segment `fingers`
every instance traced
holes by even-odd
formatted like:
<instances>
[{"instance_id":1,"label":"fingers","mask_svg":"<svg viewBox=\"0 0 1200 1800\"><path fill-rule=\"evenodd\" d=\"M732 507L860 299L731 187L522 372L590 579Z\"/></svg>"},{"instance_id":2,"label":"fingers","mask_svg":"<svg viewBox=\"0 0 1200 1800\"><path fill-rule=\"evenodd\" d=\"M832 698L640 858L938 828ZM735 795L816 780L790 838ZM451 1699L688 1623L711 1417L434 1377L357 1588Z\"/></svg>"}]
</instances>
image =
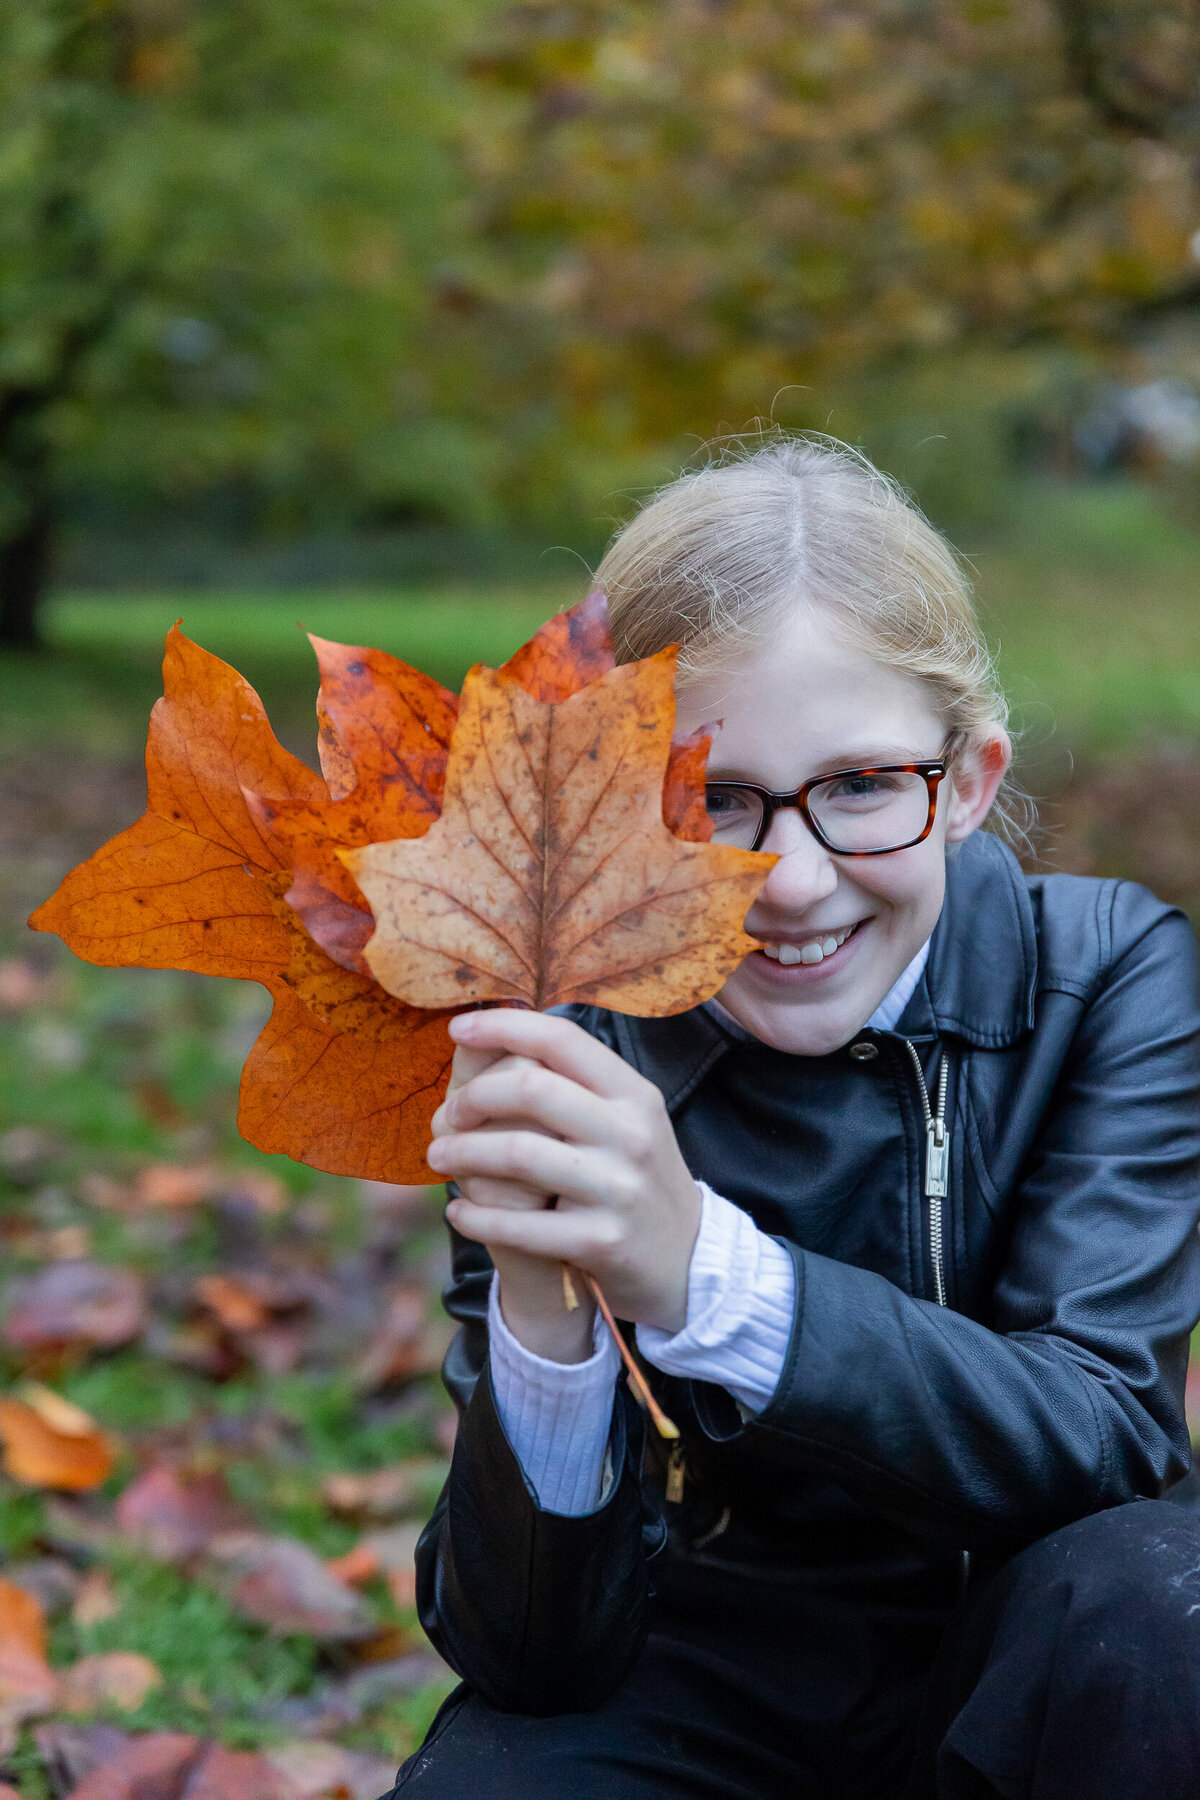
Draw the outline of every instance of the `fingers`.
<instances>
[{"instance_id":1,"label":"fingers","mask_svg":"<svg viewBox=\"0 0 1200 1800\"><path fill-rule=\"evenodd\" d=\"M431 1167L459 1182L466 1178L481 1176L517 1182L550 1195L556 1195L590 1205L613 1198L615 1173L592 1147L581 1147L530 1131L512 1130L508 1131L478 1131L434 1139L426 1156Z\"/></svg>"},{"instance_id":2,"label":"fingers","mask_svg":"<svg viewBox=\"0 0 1200 1800\"><path fill-rule=\"evenodd\" d=\"M576 1142L603 1144L611 1142L618 1124L613 1105L577 1083L527 1059L508 1057L450 1096L434 1116L431 1126L435 1134L469 1131L493 1121L528 1122L531 1127Z\"/></svg>"},{"instance_id":3,"label":"fingers","mask_svg":"<svg viewBox=\"0 0 1200 1800\"><path fill-rule=\"evenodd\" d=\"M447 1213L459 1235L497 1247L567 1262L590 1270L618 1246L619 1240L614 1221L606 1215L585 1212L516 1212L477 1206L465 1200L455 1200Z\"/></svg>"},{"instance_id":4,"label":"fingers","mask_svg":"<svg viewBox=\"0 0 1200 1800\"><path fill-rule=\"evenodd\" d=\"M473 1051L492 1051L533 1058L547 1068L604 1097L632 1097L644 1086L643 1079L616 1055L568 1019L530 1011L500 1008L461 1014L450 1020L449 1031L456 1043Z\"/></svg>"},{"instance_id":5,"label":"fingers","mask_svg":"<svg viewBox=\"0 0 1200 1800\"><path fill-rule=\"evenodd\" d=\"M521 1183L490 1178L466 1178L458 1184L465 1198L477 1205L508 1210L543 1210L553 1197Z\"/></svg>"},{"instance_id":6,"label":"fingers","mask_svg":"<svg viewBox=\"0 0 1200 1800\"><path fill-rule=\"evenodd\" d=\"M503 1053L475 1049L461 1043L455 1049L448 1092L452 1093L462 1087L502 1058Z\"/></svg>"}]
</instances>

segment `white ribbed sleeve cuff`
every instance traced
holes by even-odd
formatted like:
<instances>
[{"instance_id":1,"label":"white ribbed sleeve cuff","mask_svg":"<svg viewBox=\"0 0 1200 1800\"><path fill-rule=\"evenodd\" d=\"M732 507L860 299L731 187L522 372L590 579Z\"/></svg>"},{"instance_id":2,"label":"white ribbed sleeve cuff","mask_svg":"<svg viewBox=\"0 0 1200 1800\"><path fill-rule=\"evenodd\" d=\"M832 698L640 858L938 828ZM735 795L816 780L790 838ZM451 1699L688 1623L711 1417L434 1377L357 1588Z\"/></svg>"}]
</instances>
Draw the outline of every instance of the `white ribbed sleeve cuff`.
<instances>
[{"instance_id":1,"label":"white ribbed sleeve cuff","mask_svg":"<svg viewBox=\"0 0 1200 1800\"><path fill-rule=\"evenodd\" d=\"M600 1502L620 1357L609 1331L597 1315L593 1355L583 1363L564 1364L540 1357L519 1342L506 1325L501 1310L498 1279L492 1279L488 1317L491 1378L498 1411L508 1440L543 1511L576 1516L593 1510Z\"/></svg>"},{"instance_id":2,"label":"white ribbed sleeve cuff","mask_svg":"<svg viewBox=\"0 0 1200 1800\"><path fill-rule=\"evenodd\" d=\"M698 1181L702 1202L701 1222L689 1269L687 1319L684 1329L673 1335L639 1323L636 1334L640 1351L659 1369L674 1376L703 1380L723 1386L747 1412L760 1412L773 1396L781 1377L792 1329L795 1298L795 1276L792 1259L779 1243L759 1230L745 1212Z\"/></svg>"}]
</instances>

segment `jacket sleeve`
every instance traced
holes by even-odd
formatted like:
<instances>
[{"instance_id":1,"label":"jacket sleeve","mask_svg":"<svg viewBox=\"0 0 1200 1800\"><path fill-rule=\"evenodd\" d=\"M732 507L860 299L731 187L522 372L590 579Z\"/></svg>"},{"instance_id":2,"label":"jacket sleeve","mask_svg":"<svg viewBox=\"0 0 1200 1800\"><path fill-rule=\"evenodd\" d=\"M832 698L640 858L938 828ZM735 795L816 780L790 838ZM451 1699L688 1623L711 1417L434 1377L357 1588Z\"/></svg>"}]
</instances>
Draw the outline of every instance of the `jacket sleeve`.
<instances>
[{"instance_id":1,"label":"jacket sleeve","mask_svg":"<svg viewBox=\"0 0 1200 1800\"><path fill-rule=\"evenodd\" d=\"M797 1281L795 1323L783 1376L771 1403L743 1430L734 1429L712 1391L693 1395L699 1421L710 1436L783 1465L823 1474L917 1533L966 1547L1007 1551L1086 1514L1141 1497L1156 1497L1187 1471L1190 1453L1182 1400L1190 1334L1200 1309L1200 1007L1195 939L1186 921L1131 884L1119 884L1114 903L1113 954L1097 991L1082 1011L1016 1190L1014 1226L988 1325L908 1295L877 1274L793 1247Z\"/></svg>"},{"instance_id":2,"label":"jacket sleeve","mask_svg":"<svg viewBox=\"0 0 1200 1800\"><path fill-rule=\"evenodd\" d=\"M594 1708L603 1702L630 1670L644 1642L649 1555L657 1545L659 1522L644 1509L639 1476L643 1445L642 1416L622 1380L617 1389L609 1451L613 1476L601 1504L591 1513L567 1516L540 1509L498 1416L488 1366L487 1307L492 1265L484 1249L451 1231L454 1262L444 1304L461 1326L444 1362L444 1378L460 1415L449 1479L417 1546L417 1600L422 1625L443 1658L494 1708L539 1715Z\"/></svg>"}]
</instances>

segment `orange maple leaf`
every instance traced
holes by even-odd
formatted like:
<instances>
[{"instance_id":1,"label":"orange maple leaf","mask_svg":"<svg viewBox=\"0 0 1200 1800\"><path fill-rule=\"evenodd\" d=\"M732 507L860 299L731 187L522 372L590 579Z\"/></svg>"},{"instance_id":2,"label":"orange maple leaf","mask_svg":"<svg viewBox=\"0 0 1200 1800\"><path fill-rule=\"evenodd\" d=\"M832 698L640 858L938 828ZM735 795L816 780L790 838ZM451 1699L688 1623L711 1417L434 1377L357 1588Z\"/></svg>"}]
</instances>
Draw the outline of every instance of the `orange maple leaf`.
<instances>
[{"instance_id":1,"label":"orange maple leaf","mask_svg":"<svg viewBox=\"0 0 1200 1800\"><path fill-rule=\"evenodd\" d=\"M320 668L319 753L330 792L318 798L283 799L247 788L245 802L265 840L293 875L285 899L315 942L341 967L366 973L360 953L374 926L363 897L335 852L370 842L421 835L440 813L449 745L457 713L458 699L429 677L383 652L311 638Z\"/></svg>"},{"instance_id":2,"label":"orange maple leaf","mask_svg":"<svg viewBox=\"0 0 1200 1800\"><path fill-rule=\"evenodd\" d=\"M471 671L453 740L442 814L422 837L341 852L378 920L364 957L382 987L419 1007L448 1007L465 1000L521 1002L537 1009L583 1000L642 1017L682 1012L710 997L755 945L741 924L775 859L763 854L681 840L664 824L662 795L673 727L675 651L614 669L559 703L534 699L510 671Z\"/></svg>"},{"instance_id":3,"label":"orange maple leaf","mask_svg":"<svg viewBox=\"0 0 1200 1800\"><path fill-rule=\"evenodd\" d=\"M430 1120L446 1089L452 1056L446 1018L474 997L462 992L434 1008L416 1007L384 989L362 955L376 922L345 861L346 852L378 842L418 841L440 815L459 701L433 680L383 652L312 639L320 668L318 747L323 775L318 775L277 744L258 696L237 671L192 643L176 627L167 635L163 697L154 708L147 747L148 807L144 817L72 872L29 922L36 929L55 931L84 959L109 966L172 967L261 982L273 996L273 1010L243 1069L238 1123L249 1142L329 1171L416 1184L435 1179L424 1160ZM559 707L615 669L605 601L596 595L549 622L494 676L536 705ZM646 791L660 787L662 833L698 845L711 836L702 789L709 738L704 731L670 744Z\"/></svg>"},{"instance_id":4,"label":"orange maple leaf","mask_svg":"<svg viewBox=\"0 0 1200 1800\"><path fill-rule=\"evenodd\" d=\"M107 966L171 967L258 981L271 991L275 1007L243 1070L238 1123L245 1137L263 1150L283 1152L331 1172L413 1183L435 1179L423 1161L429 1122L447 1083L453 1052L442 1015L416 1010L386 994L371 978L340 966L318 948L282 897L292 878L283 845L261 827L247 793L281 804L315 805L330 798L326 782L277 743L257 693L233 668L191 643L176 626L167 637L163 695L154 708L147 747L148 807L142 819L73 871L30 921L34 929L56 931L79 957ZM359 726L331 682L323 744L342 781L368 754L372 709L364 704Z\"/></svg>"}]
</instances>

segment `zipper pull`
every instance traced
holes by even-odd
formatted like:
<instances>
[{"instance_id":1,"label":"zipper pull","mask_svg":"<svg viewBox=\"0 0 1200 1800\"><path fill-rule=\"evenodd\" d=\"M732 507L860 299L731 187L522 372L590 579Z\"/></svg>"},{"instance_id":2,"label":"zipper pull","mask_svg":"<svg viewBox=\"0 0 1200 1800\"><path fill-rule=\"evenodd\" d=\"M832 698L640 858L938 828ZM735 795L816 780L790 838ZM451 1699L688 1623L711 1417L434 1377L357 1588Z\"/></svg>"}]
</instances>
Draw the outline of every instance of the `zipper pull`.
<instances>
[{"instance_id":1,"label":"zipper pull","mask_svg":"<svg viewBox=\"0 0 1200 1800\"><path fill-rule=\"evenodd\" d=\"M672 1504L679 1504L683 1501L686 1476L686 1464L681 1442L677 1439L671 1449L666 1472L665 1499Z\"/></svg>"},{"instance_id":2,"label":"zipper pull","mask_svg":"<svg viewBox=\"0 0 1200 1800\"><path fill-rule=\"evenodd\" d=\"M928 1119L926 1127L926 1160L925 1191L926 1197L946 1197L948 1193L949 1163L949 1139L943 1117Z\"/></svg>"}]
</instances>

